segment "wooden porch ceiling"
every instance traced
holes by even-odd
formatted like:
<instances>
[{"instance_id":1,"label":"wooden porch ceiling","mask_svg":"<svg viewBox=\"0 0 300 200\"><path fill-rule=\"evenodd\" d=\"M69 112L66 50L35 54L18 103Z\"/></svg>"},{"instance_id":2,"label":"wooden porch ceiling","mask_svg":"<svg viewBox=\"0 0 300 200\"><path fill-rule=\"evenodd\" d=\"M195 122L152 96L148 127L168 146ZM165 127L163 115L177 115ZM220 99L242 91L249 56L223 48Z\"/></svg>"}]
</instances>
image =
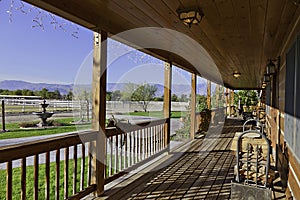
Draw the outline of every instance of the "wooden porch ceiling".
<instances>
[{"instance_id":1,"label":"wooden porch ceiling","mask_svg":"<svg viewBox=\"0 0 300 200\"><path fill-rule=\"evenodd\" d=\"M204 47L211 57L221 73L225 86L235 89L258 88L266 67L268 58L275 58L280 55L280 51L283 47L286 48L285 42L288 37L299 14L299 6L295 4L293 0L253 0L249 1L233 0L126 0L122 1L116 0L25 0L25 1L75 22L92 30L100 28L108 32L112 35L135 28L146 27L162 27L172 29L188 35ZM210 79L214 75L209 73L209 66L201 66L202 70L197 69L197 67L183 59L180 55L175 55L165 51L154 49L148 49L146 51L167 61L171 61L184 68ZM205 15L200 25L195 25L190 28L184 25L178 18L176 9L190 7L192 6L199 6L203 11ZM237 80L232 75L234 71L240 71L241 75ZM180 43L180 40L166 38L166 41Z\"/></svg>"}]
</instances>

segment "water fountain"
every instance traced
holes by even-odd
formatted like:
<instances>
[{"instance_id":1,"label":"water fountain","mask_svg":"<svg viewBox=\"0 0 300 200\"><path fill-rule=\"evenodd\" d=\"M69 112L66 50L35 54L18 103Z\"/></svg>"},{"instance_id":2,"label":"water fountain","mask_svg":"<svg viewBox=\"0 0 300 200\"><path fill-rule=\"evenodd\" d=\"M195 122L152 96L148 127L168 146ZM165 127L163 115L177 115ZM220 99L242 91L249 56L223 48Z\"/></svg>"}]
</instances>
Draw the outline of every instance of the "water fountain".
<instances>
[{"instance_id":1,"label":"water fountain","mask_svg":"<svg viewBox=\"0 0 300 200\"><path fill-rule=\"evenodd\" d=\"M47 108L49 104L47 104L45 99L44 98L43 103L40 104L42 108L42 112L33 112L33 114L37 115L41 120L42 121L38 124L36 124L40 127L48 126L48 124L47 119L51 117L54 113L52 112L46 112L46 106Z\"/></svg>"}]
</instances>

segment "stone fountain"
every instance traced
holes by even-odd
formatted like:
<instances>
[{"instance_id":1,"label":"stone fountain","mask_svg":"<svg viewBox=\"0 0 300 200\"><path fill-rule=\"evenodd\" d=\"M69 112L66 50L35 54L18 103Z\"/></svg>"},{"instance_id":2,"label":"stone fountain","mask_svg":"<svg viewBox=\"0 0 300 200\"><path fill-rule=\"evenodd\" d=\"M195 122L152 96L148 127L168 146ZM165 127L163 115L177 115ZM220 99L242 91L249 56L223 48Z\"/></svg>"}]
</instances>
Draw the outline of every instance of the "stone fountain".
<instances>
[{"instance_id":1,"label":"stone fountain","mask_svg":"<svg viewBox=\"0 0 300 200\"><path fill-rule=\"evenodd\" d=\"M33 112L33 114L37 115L41 120L42 121L38 124L36 124L40 127L48 126L48 124L47 119L51 117L54 113L52 112L46 112L46 108L47 108L49 104L47 104L45 99L44 98L43 103L40 104L42 108L42 112Z\"/></svg>"}]
</instances>

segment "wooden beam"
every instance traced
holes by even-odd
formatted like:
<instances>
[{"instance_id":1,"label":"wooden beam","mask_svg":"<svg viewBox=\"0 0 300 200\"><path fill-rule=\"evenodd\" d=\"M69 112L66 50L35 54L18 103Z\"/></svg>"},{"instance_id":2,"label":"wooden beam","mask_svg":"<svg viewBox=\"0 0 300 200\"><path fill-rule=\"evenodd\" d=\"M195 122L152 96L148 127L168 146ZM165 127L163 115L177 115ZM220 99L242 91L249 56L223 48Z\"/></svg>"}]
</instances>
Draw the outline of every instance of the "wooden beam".
<instances>
[{"instance_id":1,"label":"wooden beam","mask_svg":"<svg viewBox=\"0 0 300 200\"><path fill-rule=\"evenodd\" d=\"M207 108L210 109L211 109L211 81L209 80L207 80Z\"/></svg>"},{"instance_id":2,"label":"wooden beam","mask_svg":"<svg viewBox=\"0 0 300 200\"><path fill-rule=\"evenodd\" d=\"M191 77L191 111L190 115L191 119L191 124L190 135L190 139L194 139L195 135L196 119L196 93L197 95L196 89L197 81L197 77L195 73L193 73Z\"/></svg>"},{"instance_id":3,"label":"wooden beam","mask_svg":"<svg viewBox=\"0 0 300 200\"><path fill-rule=\"evenodd\" d=\"M94 46L93 69L93 77L92 88L93 94L92 125L92 129L98 131L96 142L93 143L93 153L92 151L93 158L93 162L92 184L96 184L96 190L95 195L100 196L104 191L105 168L106 148L105 124L106 116L106 84L107 72L106 68L107 64L107 33L103 31L98 31L94 33Z\"/></svg>"},{"instance_id":4,"label":"wooden beam","mask_svg":"<svg viewBox=\"0 0 300 200\"><path fill-rule=\"evenodd\" d=\"M171 95L172 77L172 64L167 62L165 62L164 69L164 109L163 107L164 113L164 118L166 118L165 129L164 137L165 147L169 148L170 140L170 126L171 108Z\"/></svg>"}]
</instances>

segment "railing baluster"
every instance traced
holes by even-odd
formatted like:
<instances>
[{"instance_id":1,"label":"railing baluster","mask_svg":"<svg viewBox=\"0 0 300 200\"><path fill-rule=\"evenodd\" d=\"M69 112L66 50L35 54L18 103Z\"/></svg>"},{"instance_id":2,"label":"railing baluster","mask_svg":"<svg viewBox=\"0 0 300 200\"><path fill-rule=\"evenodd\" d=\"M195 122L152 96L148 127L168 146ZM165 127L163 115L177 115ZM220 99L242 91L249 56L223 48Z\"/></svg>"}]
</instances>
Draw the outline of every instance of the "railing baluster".
<instances>
[{"instance_id":1,"label":"railing baluster","mask_svg":"<svg viewBox=\"0 0 300 200\"><path fill-rule=\"evenodd\" d=\"M153 127L154 131L154 154L157 153L157 126L155 126Z\"/></svg>"},{"instance_id":2,"label":"railing baluster","mask_svg":"<svg viewBox=\"0 0 300 200\"><path fill-rule=\"evenodd\" d=\"M45 163L45 199L49 200L50 198L50 152L46 152Z\"/></svg>"},{"instance_id":3,"label":"railing baluster","mask_svg":"<svg viewBox=\"0 0 300 200\"><path fill-rule=\"evenodd\" d=\"M92 149L92 145L90 141L88 144L89 153L88 151L88 175L87 179L88 177L87 183L87 187L91 185L91 181L92 165L92 153L91 155Z\"/></svg>"},{"instance_id":4,"label":"railing baluster","mask_svg":"<svg viewBox=\"0 0 300 200\"><path fill-rule=\"evenodd\" d=\"M143 156L142 154L143 160L146 159L146 138L145 129L143 129L142 132L142 143L143 147L142 145L143 152Z\"/></svg>"},{"instance_id":5,"label":"railing baluster","mask_svg":"<svg viewBox=\"0 0 300 200\"><path fill-rule=\"evenodd\" d=\"M60 198L59 190L60 188L60 149L56 150L56 179L55 183L56 181L55 187L56 185L55 189L56 188L55 192L56 200L59 200Z\"/></svg>"},{"instance_id":6,"label":"railing baluster","mask_svg":"<svg viewBox=\"0 0 300 200\"><path fill-rule=\"evenodd\" d=\"M68 194L68 189L69 173L68 175L69 167L69 147L67 147L65 148L64 163L64 198L67 199L69 195Z\"/></svg>"},{"instance_id":7,"label":"railing baluster","mask_svg":"<svg viewBox=\"0 0 300 200\"><path fill-rule=\"evenodd\" d=\"M77 188L76 189L77 183L77 145L74 145L73 153L73 157L74 161L73 162L73 195L76 194Z\"/></svg>"},{"instance_id":8,"label":"railing baluster","mask_svg":"<svg viewBox=\"0 0 300 200\"><path fill-rule=\"evenodd\" d=\"M113 175L113 143L114 145L113 140L113 136L111 136L110 139L110 167L109 174L110 176Z\"/></svg>"},{"instance_id":9,"label":"railing baluster","mask_svg":"<svg viewBox=\"0 0 300 200\"><path fill-rule=\"evenodd\" d=\"M128 134L125 134L124 138L126 138L125 141L125 145L124 160L124 167L125 169L128 168Z\"/></svg>"},{"instance_id":10,"label":"railing baluster","mask_svg":"<svg viewBox=\"0 0 300 200\"><path fill-rule=\"evenodd\" d=\"M143 160L142 153L142 147L143 149L142 140L142 130L140 130L138 131L139 135L139 155L140 161Z\"/></svg>"},{"instance_id":11,"label":"railing baluster","mask_svg":"<svg viewBox=\"0 0 300 200\"><path fill-rule=\"evenodd\" d=\"M138 131L134 131L133 135L134 133L134 164L138 163L137 162L137 139L136 132Z\"/></svg>"},{"instance_id":12,"label":"railing baluster","mask_svg":"<svg viewBox=\"0 0 300 200\"><path fill-rule=\"evenodd\" d=\"M149 154L151 157L152 153L153 144L152 137L152 127L147 128L149 129Z\"/></svg>"},{"instance_id":13,"label":"railing baluster","mask_svg":"<svg viewBox=\"0 0 300 200\"><path fill-rule=\"evenodd\" d=\"M119 172L119 158L118 154L119 150L118 148L119 146L118 141L119 143L118 135L116 135L115 138L115 142L116 146L115 151L115 174Z\"/></svg>"},{"instance_id":14,"label":"railing baluster","mask_svg":"<svg viewBox=\"0 0 300 200\"><path fill-rule=\"evenodd\" d=\"M82 191L84 188L85 172L85 145L83 142L82 147L82 155L81 170L81 179L80 190Z\"/></svg>"},{"instance_id":15,"label":"railing baluster","mask_svg":"<svg viewBox=\"0 0 300 200\"><path fill-rule=\"evenodd\" d=\"M163 123L161 126L160 124L160 150L163 150L164 146L163 148L164 140L163 142L164 135L163 137L164 129L163 131L164 125Z\"/></svg>"},{"instance_id":16,"label":"railing baluster","mask_svg":"<svg viewBox=\"0 0 300 200\"><path fill-rule=\"evenodd\" d=\"M25 200L26 198L26 158L22 158L21 165L21 200Z\"/></svg>"},{"instance_id":17,"label":"railing baluster","mask_svg":"<svg viewBox=\"0 0 300 200\"><path fill-rule=\"evenodd\" d=\"M7 182L6 189L6 198L7 200L11 200L12 198L12 161L8 161L7 164L6 181Z\"/></svg>"},{"instance_id":18,"label":"railing baluster","mask_svg":"<svg viewBox=\"0 0 300 200\"><path fill-rule=\"evenodd\" d=\"M165 131L165 123L164 125L163 123L162 127L161 131L162 129L161 135L162 133L162 149L166 148L165 147L165 139L164 135Z\"/></svg>"},{"instance_id":19,"label":"railing baluster","mask_svg":"<svg viewBox=\"0 0 300 200\"><path fill-rule=\"evenodd\" d=\"M130 147L129 154L130 152L129 157L129 162L130 160L129 164L130 162L129 166L132 166L133 162L132 163L133 147L132 136L132 132L129 132L129 149Z\"/></svg>"},{"instance_id":20,"label":"railing baluster","mask_svg":"<svg viewBox=\"0 0 300 200\"><path fill-rule=\"evenodd\" d=\"M136 130L136 162L138 163L140 161L139 156L139 130Z\"/></svg>"},{"instance_id":21,"label":"railing baluster","mask_svg":"<svg viewBox=\"0 0 300 200\"><path fill-rule=\"evenodd\" d=\"M121 147L121 150L120 155L121 153L120 158L120 170L122 171L124 168L124 157L123 159L124 144L125 136L123 132L121 136L120 134L121 142L120 140L121 145L120 143Z\"/></svg>"},{"instance_id":22,"label":"railing baluster","mask_svg":"<svg viewBox=\"0 0 300 200\"><path fill-rule=\"evenodd\" d=\"M39 156L38 154L34 156L34 199L37 200L38 198L38 181L39 165Z\"/></svg>"},{"instance_id":23,"label":"railing baluster","mask_svg":"<svg viewBox=\"0 0 300 200\"><path fill-rule=\"evenodd\" d=\"M146 146L147 146L146 150L147 158L149 157L149 147L150 149L149 144L149 128L146 128Z\"/></svg>"}]
</instances>

